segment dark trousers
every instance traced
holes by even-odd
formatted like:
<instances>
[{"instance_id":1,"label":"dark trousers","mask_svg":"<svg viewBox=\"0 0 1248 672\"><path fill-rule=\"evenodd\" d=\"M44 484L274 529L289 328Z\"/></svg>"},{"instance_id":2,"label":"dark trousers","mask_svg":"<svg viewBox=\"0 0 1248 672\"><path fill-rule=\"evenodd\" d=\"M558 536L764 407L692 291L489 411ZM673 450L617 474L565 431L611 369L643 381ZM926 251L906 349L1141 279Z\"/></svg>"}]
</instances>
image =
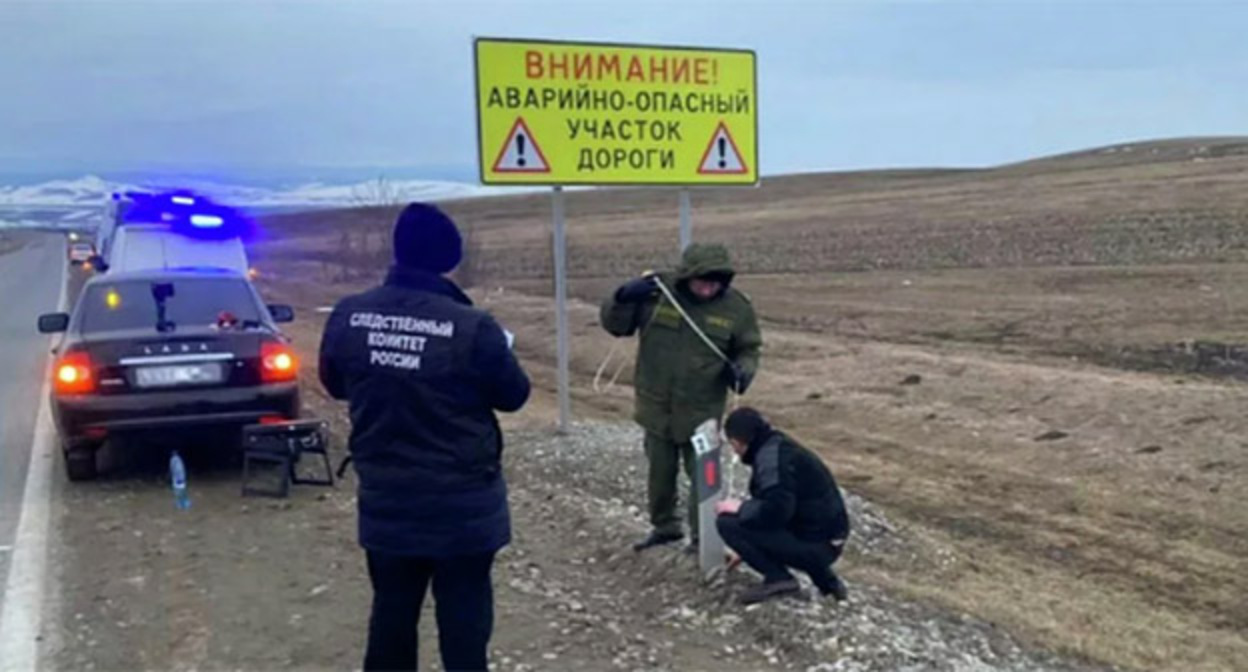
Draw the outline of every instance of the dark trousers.
<instances>
[{"instance_id":1,"label":"dark trousers","mask_svg":"<svg viewBox=\"0 0 1248 672\"><path fill-rule=\"evenodd\" d=\"M744 527L738 516L729 514L717 516L717 528L724 543L739 555L742 561L763 575L764 581L771 582L793 579L788 568L798 569L808 574L817 588L824 593L830 592L835 584L835 577L830 566L841 556L842 546L832 545L829 541L813 542L800 539L788 530L756 530Z\"/></svg>"},{"instance_id":2,"label":"dark trousers","mask_svg":"<svg viewBox=\"0 0 1248 672\"><path fill-rule=\"evenodd\" d=\"M663 533L682 533L678 511L678 476L682 469L692 488L692 482L695 457L691 442L677 443L658 435L647 432L645 436L645 449L648 460L648 501L650 518L654 530ZM698 539L696 494L691 494L686 504L686 515L691 538Z\"/></svg>"},{"instance_id":3,"label":"dark trousers","mask_svg":"<svg viewBox=\"0 0 1248 672\"><path fill-rule=\"evenodd\" d=\"M493 626L493 597L490 574L495 554L435 559L384 554L368 551L367 555L368 569L374 592L364 670L417 670L417 625L426 593L431 581L435 600L439 645L444 668L449 672L487 670L487 649Z\"/></svg>"}]
</instances>

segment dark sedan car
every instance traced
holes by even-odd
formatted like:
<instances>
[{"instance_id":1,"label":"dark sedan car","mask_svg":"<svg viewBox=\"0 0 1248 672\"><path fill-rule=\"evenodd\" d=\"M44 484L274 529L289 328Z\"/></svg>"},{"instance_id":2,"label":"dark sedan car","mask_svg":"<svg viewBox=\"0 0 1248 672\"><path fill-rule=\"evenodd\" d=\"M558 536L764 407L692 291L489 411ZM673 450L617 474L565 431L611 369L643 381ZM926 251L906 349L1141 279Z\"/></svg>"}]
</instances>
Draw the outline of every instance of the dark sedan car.
<instances>
[{"instance_id":1,"label":"dark sedan car","mask_svg":"<svg viewBox=\"0 0 1248 672\"><path fill-rule=\"evenodd\" d=\"M42 315L38 328L45 333L65 332L53 370L52 410L65 453L68 477L72 480L92 479L96 474L96 452L105 440L128 434L159 435L172 445L203 436L207 429L225 429L230 437L243 425L298 418L298 359L276 324L294 319L289 306L266 306L247 278L235 272L212 269L181 269L108 274L88 280L71 314Z\"/></svg>"}]
</instances>

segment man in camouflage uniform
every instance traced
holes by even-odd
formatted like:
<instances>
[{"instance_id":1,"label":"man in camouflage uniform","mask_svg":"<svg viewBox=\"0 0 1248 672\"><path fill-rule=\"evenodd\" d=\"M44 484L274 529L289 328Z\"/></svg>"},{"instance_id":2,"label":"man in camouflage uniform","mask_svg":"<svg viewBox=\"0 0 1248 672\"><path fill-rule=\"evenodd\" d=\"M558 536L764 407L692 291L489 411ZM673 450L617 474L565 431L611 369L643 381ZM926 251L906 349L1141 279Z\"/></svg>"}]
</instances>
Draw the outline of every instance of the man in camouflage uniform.
<instances>
[{"instance_id":1,"label":"man in camouflage uniform","mask_svg":"<svg viewBox=\"0 0 1248 672\"><path fill-rule=\"evenodd\" d=\"M622 284L601 306L601 322L606 331L620 338L640 333L635 373L635 419L645 431L645 449L649 464L648 495L652 532L633 547L638 551L680 540L684 537L677 512L677 476L681 460L691 484L695 459L690 439L698 425L709 418L722 418L729 390L744 393L756 373L762 341L756 315L748 297L731 286L735 273L727 250L721 245L693 244L686 249L679 269L674 274L647 274ZM670 289L688 315L726 358L726 362L700 338L660 289L657 280ZM697 508L692 495L688 504L688 520L693 542L697 540Z\"/></svg>"}]
</instances>

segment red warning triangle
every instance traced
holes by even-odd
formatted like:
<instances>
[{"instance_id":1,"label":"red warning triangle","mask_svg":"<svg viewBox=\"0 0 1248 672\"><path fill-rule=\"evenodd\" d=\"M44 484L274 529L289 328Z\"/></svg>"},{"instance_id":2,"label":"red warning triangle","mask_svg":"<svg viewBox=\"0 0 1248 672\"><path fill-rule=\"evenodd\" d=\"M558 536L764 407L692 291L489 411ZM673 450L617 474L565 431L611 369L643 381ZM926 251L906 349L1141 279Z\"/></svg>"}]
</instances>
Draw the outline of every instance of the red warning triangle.
<instances>
[{"instance_id":1,"label":"red warning triangle","mask_svg":"<svg viewBox=\"0 0 1248 672\"><path fill-rule=\"evenodd\" d=\"M703 157L698 170L698 174L745 174L749 172L748 168L725 123L721 121L712 136Z\"/></svg>"},{"instance_id":2,"label":"red warning triangle","mask_svg":"<svg viewBox=\"0 0 1248 672\"><path fill-rule=\"evenodd\" d=\"M518 117L507 137L491 170L497 173L550 173L550 167L545 157L524 120Z\"/></svg>"}]
</instances>

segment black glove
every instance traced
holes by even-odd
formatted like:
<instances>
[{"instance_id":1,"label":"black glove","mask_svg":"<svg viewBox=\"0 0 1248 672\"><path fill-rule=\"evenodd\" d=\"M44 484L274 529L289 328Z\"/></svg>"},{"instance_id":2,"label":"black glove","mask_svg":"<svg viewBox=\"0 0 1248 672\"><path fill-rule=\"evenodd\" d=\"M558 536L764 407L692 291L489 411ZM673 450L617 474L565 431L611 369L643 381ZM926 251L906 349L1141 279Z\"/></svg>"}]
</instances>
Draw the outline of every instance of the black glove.
<instances>
[{"instance_id":1,"label":"black glove","mask_svg":"<svg viewBox=\"0 0 1248 672\"><path fill-rule=\"evenodd\" d=\"M652 275L646 275L626 282L615 291L614 300L619 303L639 303L648 299L657 291L656 276Z\"/></svg>"},{"instance_id":2,"label":"black glove","mask_svg":"<svg viewBox=\"0 0 1248 672\"><path fill-rule=\"evenodd\" d=\"M724 376L727 380L728 386L739 394L744 394L752 382L753 375L748 372L734 361L725 363Z\"/></svg>"}]
</instances>

